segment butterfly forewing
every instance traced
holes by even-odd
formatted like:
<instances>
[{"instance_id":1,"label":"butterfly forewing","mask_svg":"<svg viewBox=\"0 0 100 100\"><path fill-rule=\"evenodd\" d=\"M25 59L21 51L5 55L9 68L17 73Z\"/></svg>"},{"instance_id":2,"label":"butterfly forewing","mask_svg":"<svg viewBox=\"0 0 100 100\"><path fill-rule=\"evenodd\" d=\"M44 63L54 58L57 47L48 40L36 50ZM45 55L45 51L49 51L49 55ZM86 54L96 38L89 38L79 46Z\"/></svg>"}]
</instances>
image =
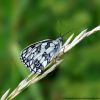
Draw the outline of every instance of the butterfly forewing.
<instances>
[{"instance_id":1,"label":"butterfly forewing","mask_svg":"<svg viewBox=\"0 0 100 100\"><path fill-rule=\"evenodd\" d=\"M41 73L46 67L54 57L56 57L57 54L61 47L62 43L62 42L59 38L55 40L51 40L49 39L38 42L35 43L30 45L24 49L21 53L21 57L20 57L24 64L29 68L31 72L36 73Z\"/></svg>"}]
</instances>

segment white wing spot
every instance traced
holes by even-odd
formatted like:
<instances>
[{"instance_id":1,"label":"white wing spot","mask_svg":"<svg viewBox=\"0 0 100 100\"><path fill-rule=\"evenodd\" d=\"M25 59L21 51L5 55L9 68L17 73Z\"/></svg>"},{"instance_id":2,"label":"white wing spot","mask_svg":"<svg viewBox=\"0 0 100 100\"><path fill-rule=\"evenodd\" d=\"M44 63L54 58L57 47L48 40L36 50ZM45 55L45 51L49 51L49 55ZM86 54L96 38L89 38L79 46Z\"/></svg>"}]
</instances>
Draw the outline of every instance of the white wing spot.
<instances>
[{"instance_id":1,"label":"white wing spot","mask_svg":"<svg viewBox=\"0 0 100 100\"><path fill-rule=\"evenodd\" d=\"M30 54L29 52L26 56L26 59Z\"/></svg>"},{"instance_id":2,"label":"white wing spot","mask_svg":"<svg viewBox=\"0 0 100 100\"><path fill-rule=\"evenodd\" d=\"M42 65L45 67L47 64L47 60L43 62Z\"/></svg>"},{"instance_id":3,"label":"white wing spot","mask_svg":"<svg viewBox=\"0 0 100 100\"><path fill-rule=\"evenodd\" d=\"M34 68L33 71L36 72L36 68Z\"/></svg>"},{"instance_id":4,"label":"white wing spot","mask_svg":"<svg viewBox=\"0 0 100 100\"><path fill-rule=\"evenodd\" d=\"M50 43L50 46L54 46L54 44L52 43Z\"/></svg>"},{"instance_id":5,"label":"white wing spot","mask_svg":"<svg viewBox=\"0 0 100 100\"><path fill-rule=\"evenodd\" d=\"M41 60L42 56L40 56L36 59Z\"/></svg>"},{"instance_id":6,"label":"white wing spot","mask_svg":"<svg viewBox=\"0 0 100 100\"><path fill-rule=\"evenodd\" d=\"M43 57L40 61L41 64L45 59L45 57Z\"/></svg>"},{"instance_id":7,"label":"white wing spot","mask_svg":"<svg viewBox=\"0 0 100 100\"><path fill-rule=\"evenodd\" d=\"M32 60L30 60L30 66L32 64Z\"/></svg>"},{"instance_id":8,"label":"white wing spot","mask_svg":"<svg viewBox=\"0 0 100 100\"><path fill-rule=\"evenodd\" d=\"M38 71L40 74L42 72L39 68Z\"/></svg>"},{"instance_id":9,"label":"white wing spot","mask_svg":"<svg viewBox=\"0 0 100 100\"><path fill-rule=\"evenodd\" d=\"M34 55L32 54L31 53L30 59L32 59Z\"/></svg>"},{"instance_id":10,"label":"white wing spot","mask_svg":"<svg viewBox=\"0 0 100 100\"><path fill-rule=\"evenodd\" d=\"M46 43L42 43L43 46L46 46L48 44Z\"/></svg>"},{"instance_id":11,"label":"white wing spot","mask_svg":"<svg viewBox=\"0 0 100 100\"><path fill-rule=\"evenodd\" d=\"M25 57L26 54L25 53L21 56Z\"/></svg>"},{"instance_id":12,"label":"white wing spot","mask_svg":"<svg viewBox=\"0 0 100 100\"><path fill-rule=\"evenodd\" d=\"M27 66L29 66L29 62L27 62Z\"/></svg>"},{"instance_id":13,"label":"white wing spot","mask_svg":"<svg viewBox=\"0 0 100 100\"><path fill-rule=\"evenodd\" d=\"M32 50L32 52L33 54L36 50L36 48Z\"/></svg>"},{"instance_id":14,"label":"white wing spot","mask_svg":"<svg viewBox=\"0 0 100 100\"><path fill-rule=\"evenodd\" d=\"M25 49L23 52L23 55L26 51Z\"/></svg>"},{"instance_id":15,"label":"white wing spot","mask_svg":"<svg viewBox=\"0 0 100 100\"><path fill-rule=\"evenodd\" d=\"M46 51L47 55L48 54L55 49L53 48L55 47L49 47Z\"/></svg>"},{"instance_id":16,"label":"white wing spot","mask_svg":"<svg viewBox=\"0 0 100 100\"><path fill-rule=\"evenodd\" d=\"M32 70L34 68L34 64L33 64L30 66Z\"/></svg>"},{"instance_id":17,"label":"white wing spot","mask_svg":"<svg viewBox=\"0 0 100 100\"><path fill-rule=\"evenodd\" d=\"M29 47L28 51L29 53L32 49L33 48Z\"/></svg>"}]
</instances>

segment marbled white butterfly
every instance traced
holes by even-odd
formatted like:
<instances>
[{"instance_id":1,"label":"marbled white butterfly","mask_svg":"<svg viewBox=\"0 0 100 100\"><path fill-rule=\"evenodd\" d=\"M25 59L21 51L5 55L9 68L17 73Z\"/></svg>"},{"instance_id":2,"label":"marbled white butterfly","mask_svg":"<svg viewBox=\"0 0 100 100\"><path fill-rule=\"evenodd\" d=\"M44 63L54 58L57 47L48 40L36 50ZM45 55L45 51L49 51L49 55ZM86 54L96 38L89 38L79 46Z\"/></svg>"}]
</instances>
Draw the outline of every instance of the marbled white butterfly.
<instances>
[{"instance_id":1,"label":"marbled white butterfly","mask_svg":"<svg viewBox=\"0 0 100 100\"><path fill-rule=\"evenodd\" d=\"M57 55L62 46L62 41L63 41L62 37L60 37L55 40L48 39L41 41L35 43L30 45L24 49L21 53L20 58L25 65L29 68L31 72L36 73L42 73L43 71L46 67Z\"/></svg>"}]
</instances>

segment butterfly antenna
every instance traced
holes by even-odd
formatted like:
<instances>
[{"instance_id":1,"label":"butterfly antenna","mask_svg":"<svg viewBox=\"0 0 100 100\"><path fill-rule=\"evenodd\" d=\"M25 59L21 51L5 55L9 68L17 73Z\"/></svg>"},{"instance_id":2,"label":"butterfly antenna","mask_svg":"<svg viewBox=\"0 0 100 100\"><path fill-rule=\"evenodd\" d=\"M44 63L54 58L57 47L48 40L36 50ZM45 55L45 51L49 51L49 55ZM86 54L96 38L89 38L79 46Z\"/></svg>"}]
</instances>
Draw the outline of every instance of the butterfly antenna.
<instances>
[{"instance_id":1,"label":"butterfly antenna","mask_svg":"<svg viewBox=\"0 0 100 100\"><path fill-rule=\"evenodd\" d=\"M72 32L72 29L70 29L70 30L63 34L64 35L60 34L60 35L63 39L64 37L67 33Z\"/></svg>"}]
</instances>

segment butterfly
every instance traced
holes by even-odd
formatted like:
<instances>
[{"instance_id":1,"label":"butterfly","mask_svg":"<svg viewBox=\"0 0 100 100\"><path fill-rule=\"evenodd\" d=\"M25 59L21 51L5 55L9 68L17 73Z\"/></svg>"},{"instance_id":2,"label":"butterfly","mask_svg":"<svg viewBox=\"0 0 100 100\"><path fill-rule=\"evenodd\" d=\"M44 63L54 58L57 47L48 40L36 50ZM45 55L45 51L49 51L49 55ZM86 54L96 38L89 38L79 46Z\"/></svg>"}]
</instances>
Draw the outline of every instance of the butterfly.
<instances>
[{"instance_id":1,"label":"butterfly","mask_svg":"<svg viewBox=\"0 0 100 100\"><path fill-rule=\"evenodd\" d=\"M57 38L56 40L48 39L34 43L30 45L23 50L20 55L20 58L22 61L29 69L32 73L39 73L39 74L43 72L46 67L58 54L62 46L63 38L61 37Z\"/></svg>"}]
</instances>

